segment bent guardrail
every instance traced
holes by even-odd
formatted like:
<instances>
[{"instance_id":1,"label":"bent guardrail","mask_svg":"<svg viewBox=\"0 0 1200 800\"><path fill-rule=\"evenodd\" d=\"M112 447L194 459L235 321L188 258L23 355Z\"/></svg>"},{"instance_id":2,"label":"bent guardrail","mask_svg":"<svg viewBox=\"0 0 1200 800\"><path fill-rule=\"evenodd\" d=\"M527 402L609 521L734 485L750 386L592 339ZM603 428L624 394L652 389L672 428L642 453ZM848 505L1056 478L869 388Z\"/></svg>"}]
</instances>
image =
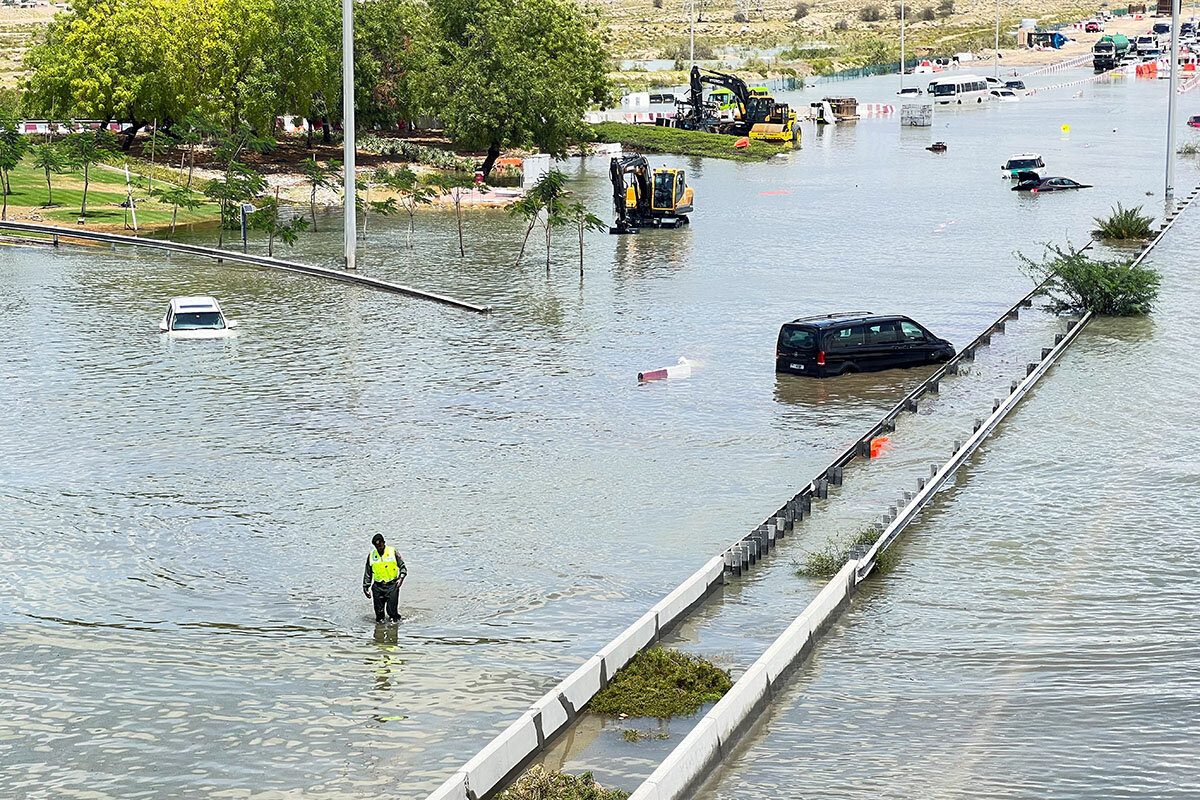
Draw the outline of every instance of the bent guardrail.
<instances>
[{"instance_id":1,"label":"bent guardrail","mask_svg":"<svg viewBox=\"0 0 1200 800\"><path fill-rule=\"evenodd\" d=\"M39 234L52 236L55 245L62 238L104 242L120 245L152 248L244 263L340 281L429 301L477 313L490 313L492 308L471 303L447 296L347 271L197 245L96 231L91 231L29 223L0 221L0 230Z\"/></svg>"}]
</instances>

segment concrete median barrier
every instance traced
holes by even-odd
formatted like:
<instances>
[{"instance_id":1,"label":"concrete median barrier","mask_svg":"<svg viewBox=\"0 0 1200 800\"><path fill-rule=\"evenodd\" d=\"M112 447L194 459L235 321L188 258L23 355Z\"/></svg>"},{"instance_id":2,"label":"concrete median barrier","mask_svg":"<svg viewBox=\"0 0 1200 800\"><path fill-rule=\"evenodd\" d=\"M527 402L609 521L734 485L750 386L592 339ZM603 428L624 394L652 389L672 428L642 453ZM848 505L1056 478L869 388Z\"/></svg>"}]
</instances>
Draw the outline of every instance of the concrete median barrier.
<instances>
[{"instance_id":1,"label":"concrete median barrier","mask_svg":"<svg viewBox=\"0 0 1200 800\"><path fill-rule=\"evenodd\" d=\"M539 745L534 720L534 715L531 710L521 716L473 757L461 770L465 775L465 785L468 798L482 798L499 786L528 756L537 751Z\"/></svg>"}]
</instances>

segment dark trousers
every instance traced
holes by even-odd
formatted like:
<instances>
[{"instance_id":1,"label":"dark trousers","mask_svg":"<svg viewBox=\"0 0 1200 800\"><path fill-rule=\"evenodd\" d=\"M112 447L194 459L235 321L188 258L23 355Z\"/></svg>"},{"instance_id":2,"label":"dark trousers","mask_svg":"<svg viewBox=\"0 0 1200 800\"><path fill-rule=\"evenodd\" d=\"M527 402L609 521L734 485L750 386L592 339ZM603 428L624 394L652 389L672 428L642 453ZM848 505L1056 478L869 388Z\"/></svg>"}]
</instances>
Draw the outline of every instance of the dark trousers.
<instances>
[{"instance_id":1,"label":"dark trousers","mask_svg":"<svg viewBox=\"0 0 1200 800\"><path fill-rule=\"evenodd\" d=\"M382 622L386 603L387 615L394 620L399 619L398 609L399 581L391 581L386 583L374 582L372 586L372 597L376 620Z\"/></svg>"}]
</instances>

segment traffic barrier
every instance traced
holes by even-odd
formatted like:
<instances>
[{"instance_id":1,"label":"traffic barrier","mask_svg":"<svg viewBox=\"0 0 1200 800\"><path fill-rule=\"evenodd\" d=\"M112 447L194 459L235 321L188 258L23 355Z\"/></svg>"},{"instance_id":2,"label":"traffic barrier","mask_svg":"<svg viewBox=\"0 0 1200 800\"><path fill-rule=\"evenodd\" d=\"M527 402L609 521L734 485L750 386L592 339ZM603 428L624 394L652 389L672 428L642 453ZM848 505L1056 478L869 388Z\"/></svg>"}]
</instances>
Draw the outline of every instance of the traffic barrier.
<instances>
[{"instance_id":1,"label":"traffic barrier","mask_svg":"<svg viewBox=\"0 0 1200 800\"><path fill-rule=\"evenodd\" d=\"M657 615L660 630L667 628L672 624L706 594L709 589L720 579L724 566L723 554L711 559L699 570L691 576L651 609Z\"/></svg>"},{"instance_id":2,"label":"traffic barrier","mask_svg":"<svg viewBox=\"0 0 1200 800\"><path fill-rule=\"evenodd\" d=\"M602 687L604 682L602 674L603 670L603 659L598 655L594 655L586 661L558 685L554 691L561 695L568 703L568 713L572 715L579 712Z\"/></svg>"},{"instance_id":3,"label":"traffic barrier","mask_svg":"<svg viewBox=\"0 0 1200 800\"><path fill-rule=\"evenodd\" d=\"M456 772L432 793L428 795L427 800L468 800L466 785L466 774L460 770Z\"/></svg>"},{"instance_id":4,"label":"traffic barrier","mask_svg":"<svg viewBox=\"0 0 1200 800\"><path fill-rule=\"evenodd\" d=\"M1050 74L1064 70L1074 68L1090 62L1092 59L1092 54L1088 53L1042 67L1023 74L1021 77L1025 78L1045 74Z\"/></svg>"},{"instance_id":5,"label":"traffic barrier","mask_svg":"<svg viewBox=\"0 0 1200 800\"><path fill-rule=\"evenodd\" d=\"M599 651L598 655L603 661L606 676L611 676L656 637L658 623L658 615L650 610Z\"/></svg>"},{"instance_id":6,"label":"traffic barrier","mask_svg":"<svg viewBox=\"0 0 1200 800\"><path fill-rule=\"evenodd\" d=\"M537 750L539 743L533 713L527 711L465 764L461 771L465 774L465 786L468 798L478 798L485 797L500 785L529 754Z\"/></svg>"},{"instance_id":7,"label":"traffic barrier","mask_svg":"<svg viewBox=\"0 0 1200 800\"><path fill-rule=\"evenodd\" d=\"M1027 90L1027 95L1034 95L1049 91L1092 83L1103 78L1110 77L1111 73L1107 72L1103 72L1093 76L1086 78L1043 87L1034 88Z\"/></svg>"},{"instance_id":8,"label":"traffic barrier","mask_svg":"<svg viewBox=\"0 0 1200 800\"><path fill-rule=\"evenodd\" d=\"M478 313L490 313L491 308L470 303L446 296L346 271L196 245L117 234L10 221L0 221L0 229L52 236L56 246L62 238L105 242L110 244L149 248L189 254L271 268L350 283L430 301Z\"/></svg>"},{"instance_id":9,"label":"traffic barrier","mask_svg":"<svg viewBox=\"0 0 1200 800\"><path fill-rule=\"evenodd\" d=\"M878 103L860 103L857 107L857 112L859 116L887 116L892 114L896 111L894 105Z\"/></svg>"},{"instance_id":10,"label":"traffic barrier","mask_svg":"<svg viewBox=\"0 0 1200 800\"><path fill-rule=\"evenodd\" d=\"M563 698L556 688L533 704L531 710L540 726L543 742L550 739L560 731L569 721L570 717L563 702Z\"/></svg>"},{"instance_id":11,"label":"traffic barrier","mask_svg":"<svg viewBox=\"0 0 1200 800\"><path fill-rule=\"evenodd\" d=\"M692 366L685 357L681 357L677 364L662 368L638 373L638 382L648 382L657 380L682 378L689 377L692 373Z\"/></svg>"}]
</instances>

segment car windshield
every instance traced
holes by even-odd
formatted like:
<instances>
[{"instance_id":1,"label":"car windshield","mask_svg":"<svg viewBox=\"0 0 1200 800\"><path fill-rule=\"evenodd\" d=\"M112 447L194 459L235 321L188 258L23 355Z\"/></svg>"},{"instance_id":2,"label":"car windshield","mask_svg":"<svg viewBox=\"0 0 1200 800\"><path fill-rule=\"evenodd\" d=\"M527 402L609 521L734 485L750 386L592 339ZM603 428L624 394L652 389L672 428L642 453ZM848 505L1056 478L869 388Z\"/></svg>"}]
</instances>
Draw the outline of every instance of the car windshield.
<instances>
[{"instance_id":1,"label":"car windshield","mask_svg":"<svg viewBox=\"0 0 1200 800\"><path fill-rule=\"evenodd\" d=\"M172 330L222 329L225 327L221 313L217 311L207 311L205 312L182 312L175 315L172 325Z\"/></svg>"},{"instance_id":2,"label":"car windshield","mask_svg":"<svg viewBox=\"0 0 1200 800\"><path fill-rule=\"evenodd\" d=\"M933 94L940 96L945 96L954 95L956 92L956 85L952 83L948 83L944 84L937 84L933 85Z\"/></svg>"},{"instance_id":3,"label":"car windshield","mask_svg":"<svg viewBox=\"0 0 1200 800\"><path fill-rule=\"evenodd\" d=\"M810 351L814 349L815 343L815 338L813 329L805 327L800 327L789 325L784 325L781 330L779 340L779 347L791 350L803 350Z\"/></svg>"},{"instance_id":4,"label":"car windshield","mask_svg":"<svg viewBox=\"0 0 1200 800\"><path fill-rule=\"evenodd\" d=\"M1023 158L1021 159L1010 159L1004 168L1010 170L1031 170L1042 166L1039 159Z\"/></svg>"}]
</instances>

